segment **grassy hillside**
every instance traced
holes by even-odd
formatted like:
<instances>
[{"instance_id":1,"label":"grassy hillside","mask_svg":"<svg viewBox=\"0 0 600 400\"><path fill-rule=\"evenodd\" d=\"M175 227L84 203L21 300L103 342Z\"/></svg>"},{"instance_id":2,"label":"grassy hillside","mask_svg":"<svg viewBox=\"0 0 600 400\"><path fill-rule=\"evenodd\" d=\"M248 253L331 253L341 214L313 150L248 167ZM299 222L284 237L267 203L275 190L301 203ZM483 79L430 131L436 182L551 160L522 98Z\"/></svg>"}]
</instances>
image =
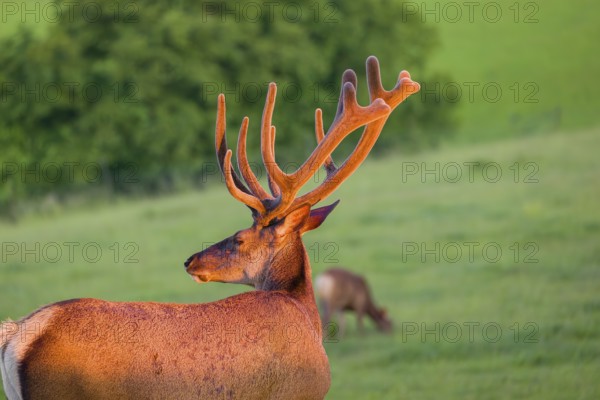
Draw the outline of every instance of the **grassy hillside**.
<instances>
[{"instance_id":1,"label":"grassy hillside","mask_svg":"<svg viewBox=\"0 0 600 400\"><path fill-rule=\"evenodd\" d=\"M428 4L424 17L428 24L438 26L441 36L441 48L434 56L431 69L451 72L455 82L440 86L439 92L451 99L456 95L452 90L457 86L461 89L459 113L461 124L459 139L467 141L486 139L503 136L560 129L565 130L586 126L592 126L598 123L596 94L600 91L600 78L596 72L600 69L600 59L595 38L600 36L600 27L595 17L600 11L600 3L589 0L570 1L550 0L533 2L508 0L476 2L471 14L463 2L442 2L430 0L413 4ZM470 98L469 87L473 87L473 96ZM461 4L459 8L451 5Z\"/></svg>"},{"instance_id":2,"label":"grassy hillside","mask_svg":"<svg viewBox=\"0 0 600 400\"><path fill-rule=\"evenodd\" d=\"M367 275L377 301L387 307L396 325L393 336L381 336L369 323L366 337L357 336L353 319L348 322L347 336L342 341L328 340L325 346L330 357L333 381L329 399L361 398L460 399L597 399L600 395L599 373L600 305L597 292L600 282L600 214L598 207L600 161L597 156L600 131L534 136L475 146L451 147L408 159L390 158L368 162L333 196L343 200L321 229L304 236L316 273L338 263ZM0 225L2 251L0 269L0 318L17 318L46 303L73 297L97 297L114 300L145 300L187 302L212 301L245 289L231 285L211 284L200 287L185 275L181 264L189 255L251 223L248 211L229 196L223 184L200 192L153 200L125 202L43 218L33 216L18 225ZM439 176L421 171L439 169Z\"/></svg>"}]
</instances>

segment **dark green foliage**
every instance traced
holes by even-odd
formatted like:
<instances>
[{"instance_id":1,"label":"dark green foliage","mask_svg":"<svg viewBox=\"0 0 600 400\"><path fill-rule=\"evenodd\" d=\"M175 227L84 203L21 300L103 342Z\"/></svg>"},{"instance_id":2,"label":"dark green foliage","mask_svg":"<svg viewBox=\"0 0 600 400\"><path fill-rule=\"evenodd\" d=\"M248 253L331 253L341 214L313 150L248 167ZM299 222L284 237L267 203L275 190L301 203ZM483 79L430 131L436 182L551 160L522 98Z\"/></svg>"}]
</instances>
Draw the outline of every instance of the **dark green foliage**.
<instances>
[{"instance_id":1,"label":"dark green foliage","mask_svg":"<svg viewBox=\"0 0 600 400\"><path fill-rule=\"evenodd\" d=\"M341 74L345 68L354 68L359 75L361 103L367 102L363 64L370 54L379 56L385 86L391 88L400 69L409 69L416 81L425 82L424 69L437 40L435 32L421 23L418 16L403 16L400 2L332 2L298 1L290 3L199 2L195 1L127 3L110 0L94 0L93 7L85 8L83 3L57 1L63 10L57 23L49 23L43 36L28 34L27 28L0 43L1 112L0 139L3 167L0 204L15 203L22 196L42 195L51 192L61 195L90 188L129 193L175 190L179 184L204 182L206 168L214 167L213 135L217 93L226 92L230 140L233 144L242 116L250 115L249 157L258 160L259 123L268 82L274 80L280 85L274 120L278 130L278 157L281 162L302 160L314 147L314 108L323 107L326 126L330 123L335 112ZM445 104L427 104L415 96L395 112L382 134L378 149L398 143L412 148L435 143L437 135L452 126ZM49 179L44 173L48 164L59 165L61 177ZM92 172L102 171L102 176L95 180L85 168L91 166ZM34 169L38 162L40 171L23 176L22 169ZM353 145L352 140L341 150L342 154Z\"/></svg>"}]
</instances>

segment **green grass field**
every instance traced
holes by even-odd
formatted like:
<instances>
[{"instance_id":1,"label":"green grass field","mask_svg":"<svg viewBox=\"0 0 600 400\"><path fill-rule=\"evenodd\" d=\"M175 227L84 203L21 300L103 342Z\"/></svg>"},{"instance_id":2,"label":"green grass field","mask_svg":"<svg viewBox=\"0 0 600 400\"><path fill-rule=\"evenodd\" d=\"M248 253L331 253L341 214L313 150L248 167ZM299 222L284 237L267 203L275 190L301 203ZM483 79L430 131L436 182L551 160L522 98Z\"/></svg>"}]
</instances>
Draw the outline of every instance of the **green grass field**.
<instances>
[{"instance_id":1,"label":"green grass field","mask_svg":"<svg viewBox=\"0 0 600 400\"><path fill-rule=\"evenodd\" d=\"M434 55L428 68L452 73L453 82L441 82L439 90L432 89L431 97L437 94L452 100L457 94L453 89L460 88L458 116L461 124L458 139L463 141L484 140L511 135L516 136L530 132L545 132L555 130L569 130L593 125L597 119L595 96L600 90L600 78L596 72L600 69L600 59L595 41L590 38L600 37L600 27L595 17L600 11L600 3L589 0L578 0L571 2L548 0L534 2L506 0L475 2L472 11L462 2L428 0L424 2L407 2L412 5L417 5L427 23L440 29L441 47Z\"/></svg>"},{"instance_id":2,"label":"green grass field","mask_svg":"<svg viewBox=\"0 0 600 400\"><path fill-rule=\"evenodd\" d=\"M367 162L330 200L342 199L341 204L320 229L304 237L316 273L338 263L368 276L377 301L387 307L395 323L394 335L382 336L370 325L364 338L357 335L353 318L349 318L346 338L326 343L333 377L329 399L502 399L509 398L548 399L597 399L600 395L600 301L597 296L600 285L600 187L599 130L524 137L477 145L451 146L407 158L391 157ZM113 300L195 302L213 301L246 289L232 285L210 284L200 287L186 275L181 264L189 255L251 223L248 211L229 196L224 185L213 185L204 191L141 201L125 201L86 210L63 212L47 217L29 217L17 225L0 224L3 261L0 265L0 318L18 318L47 303L71 297L96 297ZM434 170L439 165L440 176L412 174L414 168ZM457 165L463 167L461 178L456 177ZM471 178L465 165L474 165Z\"/></svg>"}]
</instances>

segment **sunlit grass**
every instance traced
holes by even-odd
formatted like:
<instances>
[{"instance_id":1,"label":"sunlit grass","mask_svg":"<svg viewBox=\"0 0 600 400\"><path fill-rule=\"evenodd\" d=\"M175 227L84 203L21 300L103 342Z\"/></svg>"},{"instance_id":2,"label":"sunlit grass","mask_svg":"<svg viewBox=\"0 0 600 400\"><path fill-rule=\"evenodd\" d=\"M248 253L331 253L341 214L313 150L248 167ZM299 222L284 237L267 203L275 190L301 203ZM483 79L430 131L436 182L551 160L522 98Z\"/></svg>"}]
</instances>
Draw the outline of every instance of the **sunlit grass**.
<instances>
[{"instance_id":1,"label":"sunlit grass","mask_svg":"<svg viewBox=\"0 0 600 400\"><path fill-rule=\"evenodd\" d=\"M556 129L570 130L595 124L597 117L597 102L593 101L600 87L599 69L600 62L594 41L588 38L600 36L600 26L594 19L600 10L600 3L590 0L567 2L558 0L526 1L503 0L470 3L473 8L469 10L469 3L431 0L422 2L407 2L408 6L417 6L427 24L439 29L441 44L439 51L435 52L428 66L431 69L451 73L452 82L441 82L438 89L430 88L435 93L448 99L455 99L454 85L460 88L458 114L461 124L458 138L466 141L487 140L510 134L515 136L532 132L544 132ZM421 97L428 93L422 90Z\"/></svg>"}]
</instances>

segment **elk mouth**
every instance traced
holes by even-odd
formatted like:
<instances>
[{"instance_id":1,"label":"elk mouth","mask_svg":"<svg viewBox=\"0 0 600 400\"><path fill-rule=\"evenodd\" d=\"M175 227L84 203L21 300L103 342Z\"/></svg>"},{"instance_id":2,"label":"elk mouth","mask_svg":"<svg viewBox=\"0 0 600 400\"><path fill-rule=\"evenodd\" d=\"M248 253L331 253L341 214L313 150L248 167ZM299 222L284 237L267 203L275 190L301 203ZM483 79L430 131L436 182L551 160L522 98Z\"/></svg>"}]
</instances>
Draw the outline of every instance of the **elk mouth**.
<instances>
[{"instance_id":1,"label":"elk mouth","mask_svg":"<svg viewBox=\"0 0 600 400\"><path fill-rule=\"evenodd\" d=\"M193 265L197 263L196 256L197 255L193 255L187 259L184 265L186 272L190 275L192 279L198 283L205 283L210 281L209 274L205 273L197 273L196 270L199 269L197 265Z\"/></svg>"},{"instance_id":2,"label":"elk mouth","mask_svg":"<svg viewBox=\"0 0 600 400\"><path fill-rule=\"evenodd\" d=\"M206 275L191 275L191 278L195 281L200 284L205 283L210 281L209 277Z\"/></svg>"}]
</instances>

